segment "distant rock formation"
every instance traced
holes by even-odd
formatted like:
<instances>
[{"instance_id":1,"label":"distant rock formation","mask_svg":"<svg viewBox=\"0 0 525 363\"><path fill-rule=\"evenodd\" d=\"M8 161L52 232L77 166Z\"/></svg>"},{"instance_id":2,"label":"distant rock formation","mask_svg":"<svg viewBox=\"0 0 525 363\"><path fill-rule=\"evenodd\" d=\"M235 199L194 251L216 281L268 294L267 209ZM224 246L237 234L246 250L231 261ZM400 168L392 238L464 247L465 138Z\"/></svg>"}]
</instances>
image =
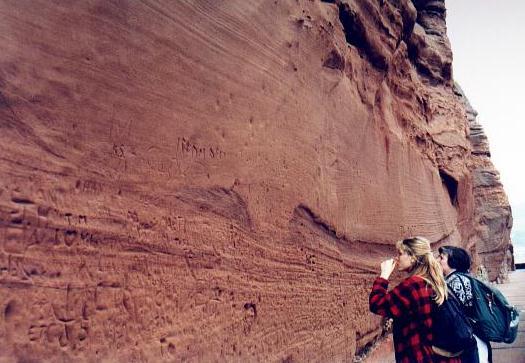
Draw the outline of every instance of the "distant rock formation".
<instances>
[{"instance_id":1,"label":"distant rock formation","mask_svg":"<svg viewBox=\"0 0 525 363\"><path fill-rule=\"evenodd\" d=\"M505 282L509 270L514 268L513 250L510 238L510 232L513 220L509 202L499 178L499 174L490 160L490 151L488 141L482 127L476 120L477 113L469 103L460 87L456 84L456 90L465 104L470 130L469 138L472 148L469 168L472 174L474 203L473 228L464 236L467 241L473 256L475 257L473 273L477 273L476 268L480 269L481 275L486 274L489 281ZM486 273L481 272L486 269Z\"/></svg>"},{"instance_id":2,"label":"distant rock formation","mask_svg":"<svg viewBox=\"0 0 525 363\"><path fill-rule=\"evenodd\" d=\"M510 231L512 219L505 194L489 158L488 144L464 96L453 83L451 50L446 34L444 1L377 0L288 1L91 1L72 5L56 2L4 2L0 4L0 309L0 361L352 361L386 330L380 319L368 312L368 293L382 260L394 254L394 241L414 234L428 237L436 248L443 244L463 245L474 253L476 266L484 266L492 280L502 277L511 257Z\"/></svg>"}]
</instances>

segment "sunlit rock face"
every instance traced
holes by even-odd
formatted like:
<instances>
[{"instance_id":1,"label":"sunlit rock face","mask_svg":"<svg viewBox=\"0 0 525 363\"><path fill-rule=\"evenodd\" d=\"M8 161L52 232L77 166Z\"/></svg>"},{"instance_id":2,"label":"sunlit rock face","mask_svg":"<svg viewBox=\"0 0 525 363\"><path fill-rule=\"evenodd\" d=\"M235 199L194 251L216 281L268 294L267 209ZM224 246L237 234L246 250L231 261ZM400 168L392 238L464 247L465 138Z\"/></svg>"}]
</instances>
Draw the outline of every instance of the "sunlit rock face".
<instances>
[{"instance_id":1,"label":"sunlit rock face","mask_svg":"<svg viewBox=\"0 0 525 363\"><path fill-rule=\"evenodd\" d=\"M382 332L381 320L368 312L368 294L381 260L394 255L394 241L412 235L426 236L434 245L455 244L470 248L496 279L509 244L510 209L488 157L488 146L476 137L463 96L453 87L450 46L445 33L445 13L443 1L244 1L144 1L28 2L0 3L0 294L0 361L349 361Z\"/></svg>"}]
</instances>

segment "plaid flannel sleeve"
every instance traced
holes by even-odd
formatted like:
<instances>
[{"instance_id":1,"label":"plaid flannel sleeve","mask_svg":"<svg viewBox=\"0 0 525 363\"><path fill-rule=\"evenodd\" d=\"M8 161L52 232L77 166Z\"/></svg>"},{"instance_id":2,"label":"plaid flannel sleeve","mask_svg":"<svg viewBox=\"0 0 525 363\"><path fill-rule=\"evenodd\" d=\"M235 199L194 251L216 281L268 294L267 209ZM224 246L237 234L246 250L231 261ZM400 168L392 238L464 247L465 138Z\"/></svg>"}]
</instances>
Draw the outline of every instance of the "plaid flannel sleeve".
<instances>
[{"instance_id":1,"label":"plaid flannel sleeve","mask_svg":"<svg viewBox=\"0 0 525 363\"><path fill-rule=\"evenodd\" d=\"M388 291L388 280L378 277L374 282L369 298L370 311L376 314L387 317L398 318L408 314L411 308L411 290L405 280L389 292Z\"/></svg>"}]
</instances>

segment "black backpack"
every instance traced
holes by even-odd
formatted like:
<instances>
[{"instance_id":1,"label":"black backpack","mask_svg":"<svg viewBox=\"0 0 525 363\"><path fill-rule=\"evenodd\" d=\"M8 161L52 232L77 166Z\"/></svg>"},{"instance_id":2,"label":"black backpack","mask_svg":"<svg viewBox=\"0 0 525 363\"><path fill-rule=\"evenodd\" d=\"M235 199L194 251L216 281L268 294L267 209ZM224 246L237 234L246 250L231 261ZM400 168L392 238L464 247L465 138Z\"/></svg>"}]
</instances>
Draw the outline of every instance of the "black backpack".
<instances>
[{"instance_id":1,"label":"black backpack","mask_svg":"<svg viewBox=\"0 0 525 363\"><path fill-rule=\"evenodd\" d=\"M468 278L471 283L473 298L473 306L469 318L471 319L475 334L483 340L497 342L512 343L516 339L518 328L519 316L519 312L514 306L510 305L501 292L495 288L467 274L457 273Z\"/></svg>"},{"instance_id":2,"label":"black backpack","mask_svg":"<svg viewBox=\"0 0 525 363\"><path fill-rule=\"evenodd\" d=\"M473 333L473 329L468 319L464 314L460 303L454 295L449 292L448 297L441 305L434 304L433 319L433 326L432 330L433 338L432 347L435 353L447 357L457 357L465 350L475 345L476 343Z\"/></svg>"}]
</instances>

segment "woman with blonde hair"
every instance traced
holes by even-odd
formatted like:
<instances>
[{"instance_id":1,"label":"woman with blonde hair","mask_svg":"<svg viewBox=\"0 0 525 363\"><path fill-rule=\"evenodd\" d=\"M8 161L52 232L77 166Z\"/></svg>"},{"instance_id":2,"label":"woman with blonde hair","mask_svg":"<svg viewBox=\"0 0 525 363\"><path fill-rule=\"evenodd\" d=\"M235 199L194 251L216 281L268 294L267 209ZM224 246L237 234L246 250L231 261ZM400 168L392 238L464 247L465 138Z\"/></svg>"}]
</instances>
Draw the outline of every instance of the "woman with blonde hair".
<instances>
[{"instance_id":1,"label":"woman with blonde hair","mask_svg":"<svg viewBox=\"0 0 525 363\"><path fill-rule=\"evenodd\" d=\"M433 338L432 330L433 324L432 314L436 306L441 305L447 297L447 287L440 264L434 257L428 240L421 237L414 237L405 239L396 243L398 254L396 258L381 262L381 274L374 282L369 299L370 311L381 316L393 318L393 334L396 362L404 363L461 362L457 357L448 358L434 353L432 346ZM388 292L389 277L397 265L398 270L410 274L400 284Z\"/></svg>"}]
</instances>

